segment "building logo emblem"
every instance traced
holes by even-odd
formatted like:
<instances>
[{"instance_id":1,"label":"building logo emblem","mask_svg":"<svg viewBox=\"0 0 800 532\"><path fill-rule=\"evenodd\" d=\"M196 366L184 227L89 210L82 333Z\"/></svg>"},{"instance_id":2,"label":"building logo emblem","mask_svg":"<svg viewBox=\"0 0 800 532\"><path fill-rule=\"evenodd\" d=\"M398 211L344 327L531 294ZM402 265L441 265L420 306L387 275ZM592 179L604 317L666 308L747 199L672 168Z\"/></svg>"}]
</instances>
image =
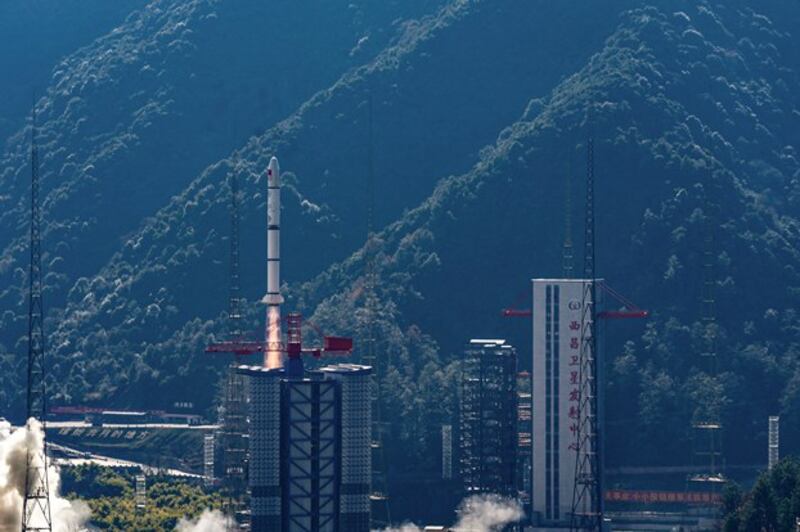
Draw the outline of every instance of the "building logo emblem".
<instances>
[{"instance_id":1,"label":"building logo emblem","mask_svg":"<svg viewBox=\"0 0 800 532\"><path fill-rule=\"evenodd\" d=\"M580 310L582 306L582 302L578 300L574 299L569 301L568 306L569 309L575 311Z\"/></svg>"}]
</instances>

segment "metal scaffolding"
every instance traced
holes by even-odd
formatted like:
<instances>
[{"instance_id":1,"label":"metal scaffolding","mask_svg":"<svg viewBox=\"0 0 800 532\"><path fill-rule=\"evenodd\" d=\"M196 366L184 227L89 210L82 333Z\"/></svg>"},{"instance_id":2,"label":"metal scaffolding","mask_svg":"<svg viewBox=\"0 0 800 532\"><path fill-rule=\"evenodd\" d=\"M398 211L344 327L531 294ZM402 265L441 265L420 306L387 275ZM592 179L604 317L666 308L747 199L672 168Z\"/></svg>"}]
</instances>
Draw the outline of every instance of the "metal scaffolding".
<instances>
[{"instance_id":1,"label":"metal scaffolding","mask_svg":"<svg viewBox=\"0 0 800 532\"><path fill-rule=\"evenodd\" d=\"M228 367L224 393L221 434L223 453L222 459L223 465L223 483L232 493L236 499L243 494L246 486L247 474L248 451L247 416L247 398L243 376L237 373L235 363Z\"/></svg>"},{"instance_id":2,"label":"metal scaffolding","mask_svg":"<svg viewBox=\"0 0 800 532\"><path fill-rule=\"evenodd\" d=\"M780 420L779 416L770 416L768 420L768 468L771 470L778 462L780 458L779 455L779 426Z\"/></svg>"},{"instance_id":3,"label":"metal scaffolding","mask_svg":"<svg viewBox=\"0 0 800 532\"><path fill-rule=\"evenodd\" d=\"M719 223L717 212L718 208L715 196L717 183L710 175L704 191L705 228L703 256L703 280L701 297L702 315L702 322L705 332L705 350L700 354L710 378L716 380L718 370L717 341L718 327L715 309L715 288L716 284L715 267L715 225ZM693 416L692 423L695 460L703 466L703 471L689 476L689 481L716 490L727 480L722 470L722 460L721 439L723 427L720 409L721 405L716 402L717 397L713 397L705 404L699 405Z\"/></svg>"},{"instance_id":4,"label":"metal scaffolding","mask_svg":"<svg viewBox=\"0 0 800 532\"><path fill-rule=\"evenodd\" d=\"M248 446L247 433L247 397L244 378L235 371L239 363L234 359L228 369L225 381L220 435L222 451L222 466L223 486L229 491L231 512L235 514L247 484ZM240 201L239 176L241 161L237 159L237 165L229 176L231 225L230 230L229 297L228 320L228 338L230 342L242 341L242 303L240 283L240 220L239 205Z\"/></svg>"},{"instance_id":5,"label":"metal scaffolding","mask_svg":"<svg viewBox=\"0 0 800 532\"><path fill-rule=\"evenodd\" d=\"M594 140L590 132L587 142L587 164L584 251L584 280L581 307L578 402L577 415L577 435L576 464L570 529L575 530L601 530L603 523L602 453L599 420L599 391L597 353L596 302L595 209ZM591 117L588 124L591 129Z\"/></svg>"},{"instance_id":6,"label":"metal scaffolding","mask_svg":"<svg viewBox=\"0 0 800 532\"><path fill-rule=\"evenodd\" d=\"M146 509L146 475L143 473L136 475L135 480L135 507L137 513L143 513Z\"/></svg>"},{"instance_id":7,"label":"metal scaffolding","mask_svg":"<svg viewBox=\"0 0 800 532\"><path fill-rule=\"evenodd\" d=\"M572 235L572 207L571 168L568 162L567 167L565 185L565 221L564 240L562 248L562 277L570 280L573 276L574 263Z\"/></svg>"},{"instance_id":8,"label":"metal scaffolding","mask_svg":"<svg viewBox=\"0 0 800 532\"><path fill-rule=\"evenodd\" d=\"M34 419L41 423L41 432L45 434L46 393L45 374L45 338L43 330L44 313L42 299L41 215L39 190L39 167L35 107L35 103L32 115L31 150L31 207L28 326L27 387L27 430L32 430L31 420ZM22 518L22 531L52 531L52 523L48 471L47 441L44 437L41 451L28 447L26 459L25 484Z\"/></svg>"},{"instance_id":9,"label":"metal scaffolding","mask_svg":"<svg viewBox=\"0 0 800 532\"><path fill-rule=\"evenodd\" d=\"M203 480L205 488L209 488L214 485L215 481L214 466L215 468L215 438L213 433L204 435L204 442L203 453L204 461Z\"/></svg>"},{"instance_id":10,"label":"metal scaffolding","mask_svg":"<svg viewBox=\"0 0 800 532\"><path fill-rule=\"evenodd\" d=\"M441 429L442 461L442 479L448 480L452 479L452 425L443 425Z\"/></svg>"},{"instance_id":11,"label":"metal scaffolding","mask_svg":"<svg viewBox=\"0 0 800 532\"><path fill-rule=\"evenodd\" d=\"M390 526L391 520L387 464L384 442L385 424L381 415L381 392L383 373L388 364L388 360L378 360L376 345L376 316L378 311L376 254L377 239L374 230L374 212L375 194L373 120L373 102L371 93L368 97L368 139L367 146L368 151L367 194L367 239L365 247L366 258L365 267L366 303L367 318L365 343L367 348L362 358L364 364L373 368L370 389L371 415L371 447L372 451L371 478L371 518L372 528L384 528Z\"/></svg>"},{"instance_id":12,"label":"metal scaffolding","mask_svg":"<svg viewBox=\"0 0 800 532\"><path fill-rule=\"evenodd\" d=\"M516 351L503 340L471 340L465 352L462 364L461 381L460 430L460 473L466 494L489 493L516 497L516 453L517 449L516 406L516 372L517 362Z\"/></svg>"},{"instance_id":13,"label":"metal scaffolding","mask_svg":"<svg viewBox=\"0 0 800 532\"><path fill-rule=\"evenodd\" d=\"M517 376L517 490L519 499L528 516L531 512L532 494L531 488L532 482L532 387L531 373L526 372L519 372Z\"/></svg>"}]
</instances>

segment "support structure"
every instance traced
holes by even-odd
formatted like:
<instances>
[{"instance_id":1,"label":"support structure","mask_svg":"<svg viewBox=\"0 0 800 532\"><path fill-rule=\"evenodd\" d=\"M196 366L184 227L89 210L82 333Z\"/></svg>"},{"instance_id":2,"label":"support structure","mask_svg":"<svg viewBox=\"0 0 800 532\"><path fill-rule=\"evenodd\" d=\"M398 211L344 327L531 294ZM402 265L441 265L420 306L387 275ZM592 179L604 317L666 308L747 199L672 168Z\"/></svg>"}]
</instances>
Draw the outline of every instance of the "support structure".
<instances>
[{"instance_id":1,"label":"support structure","mask_svg":"<svg viewBox=\"0 0 800 532\"><path fill-rule=\"evenodd\" d=\"M136 475L135 480L135 505L137 513L143 513L146 509L146 476L143 471L142 473Z\"/></svg>"},{"instance_id":2,"label":"support structure","mask_svg":"<svg viewBox=\"0 0 800 532\"><path fill-rule=\"evenodd\" d=\"M35 103L32 119L31 176L31 218L30 241L29 292L27 378L27 429L33 431L33 423L40 422L43 436L42 450L27 448L24 498L21 531L52 531L49 485L46 438L45 437L46 387L45 380L45 339L43 329L44 316L42 298L41 220L39 188L39 168L36 126Z\"/></svg>"},{"instance_id":3,"label":"support structure","mask_svg":"<svg viewBox=\"0 0 800 532\"><path fill-rule=\"evenodd\" d=\"M442 459L442 479L447 480L452 479L452 425L443 425L441 431Z\"/></svg>"},{"instance_id":4,"label":"support structure","mask_svg":"<svg viewBox=\"0 0 800 532\"><path fill-rule=\"evenodd\" d=\"M229 177L230 197L230 214L231 218L230 239L229 290L229 299L228 318L229 336L232 340L242 337L241 319L242 315L242 305L240 281L240 223L239 202L240 198L238 173L239 164Z\"/></svg>"},{"instance_id":5,"label":"support structure","mask_svg":"<svg viewBox=\"0 0 800 532\"><path fill-rule=\"evenodd\" d=\"M704 192L705 196L705 231L703 248L703 279L701 299L702 313L702 322L705 332L706 348L701 354L701 359L710 378L716 381L718 369L717 342L717 328L715 305L715 288L716 284L715 265L715 226L721 221L717 219L717 204L714 197L716 187L713 177L709 176ZM689 477L689 481L705 490L716 491L727 481L722 471L721 435L723 427L721 417L720 406L713 397L708 403L699 405L692 418L695 460L704 470Z\"/></svg>"},{"instance_id":6,"label":"support structure","mask_svg":"<svg viewBox=\"0 0 800 532\"><path fill-rule=\"evenodd\" d=\"M468 344L462 360L459 440L460 446L460 476L463 482L464 495L493 494L516 498L516 456L517 452L516 401L517 356L514 348L501 339L472 339Z\"/></svg>"},{"instance_id":7,"label":"support structure","mask_svg":"<svg viewBox=\"0 0 800 532\"><path fill-rule=\"evenodd\" d=\"M268 368L244 365L238 369L249 381L251 400L249 404L251 466L249 479L250 489L251 531L256 532L296 531L301 532L368 532L370 517L369 483L370 471L369 422L370 418L369 387L371 368L352 364L333 364L311 371L305 371L298 350L296 356L289 356L287 368ZM289 340L289 351L294 343ZM293 330L289 326L290 339Z\"/></svg>"},{"instance_id":8,"label":"support structure","mask_svg":"<svg viewBox=\"0 0 800 532\"><path fill-rule=\"evenodd\" d=\"M244 379L236 370L238 364L235 358L228 369L224 389L221 435L223 454L222 458L223 468L223 484L230 492L234 513L236 504L232 500L238 501L246 490L247 469L247 442L246 393ZM238 164L229 178L231 219L230 240L230 260L228 326L228 338L230 342L241 341L243 335L242 324L242 302L240 284L240 256L239 169Z\"/></svg>"},{"instance_id":9,"label":"support structure","mask_svg":"<svg viewBox=\"0 0 800 532\"><path fill-rule=\"evenodd\" d=\"M339 445L341 418L340 404L337 400L336 382L302 379L284 379L281 384L281 465L280 487L284 495L282 499L282 530L313 531L336 530L339 511L338 489L340 480L341 456Z\"/></svg>"},{"instance_id":10,"label":"support structure","mask_svg":"<svg viewBox=\"0 0 800 532\"><path fill-rule=\"evenodd\" d=\"M378 303L376 291L377 276L375 255L377 242L374 227L375 182L374 167L373 108L372 93L368 98L368 139L367 212L367 232L365 273L367 322L366 327L366 350L362 358L364 364L373 367L370 387L371 421L372 476L371 481L371 526L375 529L388 527L391 523L391 517L387 471L387 463L383 438L384 426L381 416L381 390L384 366L389 362L378 360L376 349L376 326L375 321Z\"/></svg>"},{"instance_id":11,"label":"support structure","mask_svg":"<svg viewBox=\"0 0 800 532\"><path fill-rule=\"evenodd\" d=\"M215 438L213 433L204 434L204 442L203 453L204 461L203 478L204 486L207 488L213 487L215 480L214 470L215 468Z\"/></svg>"},{"instance_id":12,"label":"support structure","mask_svg":"<svg viewBox=\"0 0 800 532\"><path fill-rule=\"evenodd\" d=\"M779 426L780 418L777 416L770 416L768 422L768 468L771 470L779 461Z\"/></svg>"},{"instance_id":13,"label":"support structure","mask_svg":"<svg viewBox=\"0 0 800 532\"><path fill-rule=\"evenodd\" d=\"M581 308L579 366L578 370L577 445L576 451L577 457L575 473L571 521L571 530L601 530L603 523L602 472L601 438L599 425L597 344L596 315L595 222L594 197L594 141L590 133L587 143L587 165L584 255L584 280Z\"/></svg>"},{"instance_id":14,"label":"support structure","mask_svg":"<svg viewBox=\"0 0 800 532\"><path fill-rule=\"evenodd\" d=\"M573 277L574 261L573 255L571 197L572 193L571 188L571 168L568 162L567 169L565 187L565 223L564 240L562 250L562 277L569 280Z\"/></svg>"},{"instance_id":15,"label":"support structure","mask_svg":"<svg viewBox=\"0 0 800 532\"><path fill-rule=\"evenodd\" d=\"M517 481L517 493L526 515L531 515L532 453L532 440L533 436L532 417L532 377L529 372L524 371L517 374Z\"/></svg>"}]
</instances>

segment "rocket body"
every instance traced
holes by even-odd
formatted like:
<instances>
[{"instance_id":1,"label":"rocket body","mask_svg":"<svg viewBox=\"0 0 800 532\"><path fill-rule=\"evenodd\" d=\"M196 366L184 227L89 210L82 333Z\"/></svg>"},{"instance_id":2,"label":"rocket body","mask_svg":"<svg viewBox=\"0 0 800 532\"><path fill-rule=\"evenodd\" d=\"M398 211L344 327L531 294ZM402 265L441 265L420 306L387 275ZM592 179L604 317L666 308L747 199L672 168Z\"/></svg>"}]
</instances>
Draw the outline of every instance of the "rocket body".
<instances>
[{"instance_id":1,"label":"rocket body","mask_svg":"<svg viewBox=\"0 0 800 532\"><path fill-rule=\"evenodd\" d=\"M277 158L272 157L267 170L267 292L262 301L268 305L280 305L284 301L280 291L280 212L281 208L280 189L280 172Z\"/></svg>"},{"instance_id":2,"label":"rocket body","mask_svg":"<svg viewBox=\"0 0 800 532\"><path fill-rule=\"evenodd\" d=\"M283 302L283 298L280 292L280 212L281 208L280 191L280 171L277 157L272 157L267 170L267 292L261 302L267 305L266 314L266 342L264 355L264 366L270 368L277 368L282 367L282 354L280 306Z\"/></svg>"}]
</instances>

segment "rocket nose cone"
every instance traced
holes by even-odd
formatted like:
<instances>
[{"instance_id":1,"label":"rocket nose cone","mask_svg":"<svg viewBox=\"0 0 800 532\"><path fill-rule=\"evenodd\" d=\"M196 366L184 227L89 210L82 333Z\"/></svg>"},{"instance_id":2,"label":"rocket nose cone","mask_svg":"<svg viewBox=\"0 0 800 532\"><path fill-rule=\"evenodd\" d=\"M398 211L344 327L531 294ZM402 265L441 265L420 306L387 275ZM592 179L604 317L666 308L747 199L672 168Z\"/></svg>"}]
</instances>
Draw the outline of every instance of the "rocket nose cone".
<instances>
[{"instance_id":1,"label":"rocket nose cone","mask_svg":"<svg viewBox=\"0 0 800 532\"><path fill-rule=\"evenodd\" d=\"M267 172L269 186L277 186L280 184L279 180L279 176L280 172L278 160L277 158L273 156L270 161Z\"/></svg>"}]
</instances>

